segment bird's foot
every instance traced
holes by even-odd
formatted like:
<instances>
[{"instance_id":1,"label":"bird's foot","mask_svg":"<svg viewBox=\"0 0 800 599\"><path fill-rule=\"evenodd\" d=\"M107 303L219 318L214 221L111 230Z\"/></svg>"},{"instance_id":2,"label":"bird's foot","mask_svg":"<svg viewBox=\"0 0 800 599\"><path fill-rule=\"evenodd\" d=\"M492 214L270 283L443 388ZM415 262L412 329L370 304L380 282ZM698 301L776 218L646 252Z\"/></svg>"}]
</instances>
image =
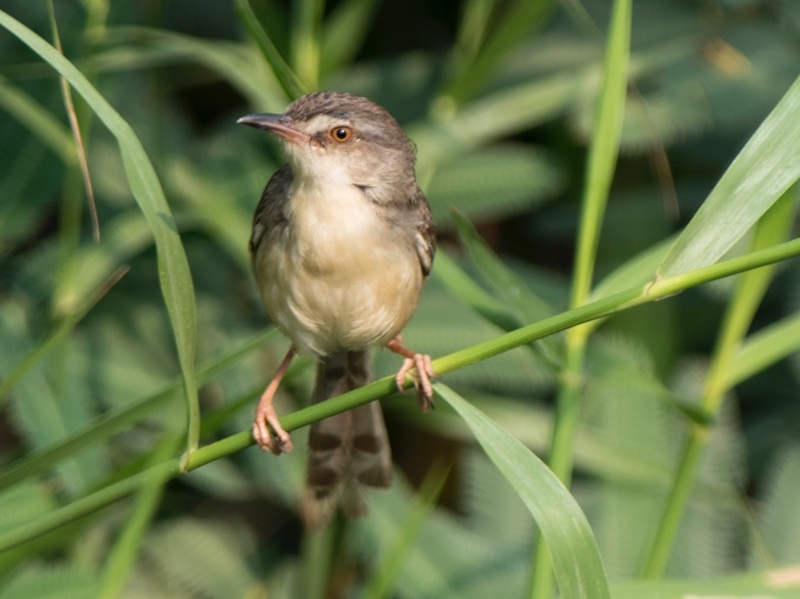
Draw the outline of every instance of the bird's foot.
<instances>
[{"instance_id":1,"label":"bird's foot","mask_svg":"<svg viewBox=\"0 0 800 599\"><path fill-rule=\"evenodd\" d=\"M294 347L287 352L275 375L268 385L261 397L257 407L252 431L253 437L262 450L271 452L276 455L291 451L293 447L293 443L289 434L281 425L273 404L273 399L283 377L295 353Z\"/></svg>"},{"instance_id":2,"label":"bird's foot","mask_svg":"<svg viewBox=\"0 0 800 599\"><path fill-rule=\"evenodd\" d=\"M416 391L420 410L425 412L434 407L433 400L433 391L431 381L436 376L432 366L432 360L431 355L416 353L402 345L402 339L398 336L387 344L388 349L405 357L404 362L394 378L400 392L404 391L406 375L411 375ZM417 373L410 373L413 369Z\"/></svg>"}]
</instances>

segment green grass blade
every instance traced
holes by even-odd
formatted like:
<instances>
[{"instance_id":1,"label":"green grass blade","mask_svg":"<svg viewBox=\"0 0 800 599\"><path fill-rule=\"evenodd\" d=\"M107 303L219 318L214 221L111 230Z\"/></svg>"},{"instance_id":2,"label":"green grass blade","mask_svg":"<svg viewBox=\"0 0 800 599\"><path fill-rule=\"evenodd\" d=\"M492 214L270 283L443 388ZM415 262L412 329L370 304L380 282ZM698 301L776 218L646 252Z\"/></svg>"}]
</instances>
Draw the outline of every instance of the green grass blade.
<instances>
[{"instance_id":1,"label":"green grass blade","mask_svg":"<svg viewBox=\"0 0 800 599\"><path fill-rule=\"evenodd\" d=\"M62 160L67 165L77 165L77 153L74 142L68 129L32 97L13 86L0 80L0 108L12 115L32 132Z\"/></svg>"},{"instance_id":2,"label":"green grass blade","mask_svg":"<svg viewBox=\"0 0 800 599\"><path fill-rule=\"evenodd\" d=\"M740 152L681 235L659 268L659 275L663 277L681 274L716 262L738 241L800 176L800 76L790 88Z\"/></svg>"},{"instance_id":3,"label":"green grass blade","mask_svg":"<svg viewBox=\"0 0 800 599\"><path fill-rule=\"evenodd\" d=\"M308 89L313 90L317 89L319 85L320 57L320 47L319 36L323 14L324 4L323 0L297 0L291 4L292 11L291 40L291 53L292 65L299 79Z\"/></svg>"},{"instance_id":4,"label":"green grass blade","mask_svg":"<svg viewBox=\"0 0 800 599\"><path fill-rule=\"evenodd\" d=\"M712 426L718 415L729 388L731 363L749 327L775 270L775 264L763 268L754 269L742 274L736 282L736 288L725 312L704 385L700 405L712 418ZM659 578L663 576L689 499L701 458L708 442L710 430L708 426L697 425L692 427L663 512L643 573L646 578ZM796 211L795 195L791 190L781 196L780 201L770 208L758 224L752 243L753 250L775 247L788 233Z\"/></svg>"},{"instance_id":5,"label":"green grass blade","mask_svg":"<svg viewBox=\"0 0 800 599\"><path fill-rule=\"evenodd\" d=\"M323 76L346 65L354 59L370 30L368 24L372 22L379 3L374 0L347 0L332 8L332 12L325 24L321 44L320 69Z\"/></svg>"},{"instance_id":6,"label":"green grass blade","mask_svg":"<svg viewBox=\"0 0 800 599\"><path fill-rule=\"evenodd\" d=\"M572 307L585 303L591 291L595 257L606 205L614 174L619 149L628 80L628 70L630 47L631 15L631 5L629 0L615 1L605 57L603 81L595 116L583 195L580 228L575 267L575 274L572 298Z\"/></svg>"},{"instance_id":7,"label":"green grass blade","mask_svg":"<svg viewBox=\"0 0 800 599\"><path fill-rule=\"evenodd\" d=\"M585 516L578 505L557 477L525 446L459 395L444 385L436 383L435 392L450 405L464 420L490 458L512 485L533 516L550 553L561 596L577 599L583 597L595 599L610 597L605 573L598 547Z\"/></svg>"},{"instance_id":8,"label":"green grass blade","mask_svg":"<svg viewBox=\"0 0 800 599\"><path fill-rule=\"evenodd\" d=\"M103 508L125 497L150 484L157 485L177 476L182 472L181 460L173 459L131 476L64 506L46 513L21 526L0 535L0 553L11 549L69 523Z\"/></svg>"},{"instance_id":9,"label":"green grass blade","mask_svg":"<svg viewBox=\"0 0 800 599\"><path fill-rule=\"evenodd\" d=\"M486 290L475 281L448 255L443 252L438 252L434 266L433 276L440 278L449 289L463 302L489 321L504 330L509 331L524 325L512 311L489 294Z\"/></svg>"},{"instance_id":10,"label":"green grass blade","mask_svg":"<svg viewBox=\"0 0 800 599\"><path fill-rule=\"evenodd\" d=\"M447 466L440 460L433 464L414 497L414 501L405 520L400 527L402 533L396 537L378 567L378 571L370 578L362 595L362 599L380 599L391 595L392 588L399 574L401 568L411 551L428 514L434 509L449 474L451 466Z\"/></svg>"},{"instance_id":11,"label":"green grass blade","mask_svg":"<svg viewBox=\"0 0 800 599\"><path fill-rule=\"evenodd\" d=\"M530 34L533 30L541 28L552 13L556 3L551 0L532 1L528 0L518 0L505 7L496 25L486 34L484 42L474 59L463 62L455 76L445 89L444 95L461 104L493 74L500 60L508 53L518 47L521 39Z\"/></svg>"},{"instance_id":12,"label":"green grass blade","mask_svg":"<svg viewBox=\"0 0 800 599\"><path fill-rule=\"evenodd\" d=\"M108 555L104 570L101 590L98 594L98 599L113 599L123 596L123 590L133 569L144 537L159 505L164 488L164 481L152 477L144 483L138 493L131 511L120 534L115 541ZM180 438L168 434L158 445L150 457L148 465L152 467L167 460L180 446Z\"/></svg>"},{"instance_id":13,"label":"green grass blade","mask_svg":"<svg viewBox=\"0 0 800 599\"><path fill-rule=\"evenodd\" d=\"M756 374L782 359L800 351L800 311L783 320L762 329L747 338L738 352L731 361L728 384L734 386Z\"/></svg>"},{"instance_id":14,"label":"green grass blade","mask_svg":"<svg viewBox=\"0 0 800 599\"><path fill-rule=\"evenodd\" d=\"M260 49L272 71L289 99L294 99L307 93L307 89L285 61L262 27L250 4L249 0L237 0L236 5L239 16L252 38Z\"/></svg>"},{"instance_id":15,"label":"green grass blade","mask_svg":"<svg viewBox=\"0 0 800 599\"><path fill-rule=\"evenodd\" d=\"M454 211L453 216L456 223L461 241L466 247L474 263L482 274L512 308L522 323L536 322L552 315L553 310L546 302L531 291L520 277L503 263L491 250L480 237L470 222L458 212ZM561 362L559 347L553 339L544 339L537 344L548 364L554 367Z\"/></svg>"},{"instance_id":16,"label":"green grass blade","mask_svg":"<svg viewBox=\"0 0 800 599\"><path fill-rule=\"evenodd\" d=\"M154 169L134 131L78 70L75 66L42 38L4 12L0 11L0 24L31 48L63 76L84 99L117 140L131 189L149 225L156 245L160 285L172 326L184 383L188 417L188 452L193 451L198 446L199 412L196 383L194 377L196 311L193 286L187 258L170 209Z\"/></svg>"}]
</instances>

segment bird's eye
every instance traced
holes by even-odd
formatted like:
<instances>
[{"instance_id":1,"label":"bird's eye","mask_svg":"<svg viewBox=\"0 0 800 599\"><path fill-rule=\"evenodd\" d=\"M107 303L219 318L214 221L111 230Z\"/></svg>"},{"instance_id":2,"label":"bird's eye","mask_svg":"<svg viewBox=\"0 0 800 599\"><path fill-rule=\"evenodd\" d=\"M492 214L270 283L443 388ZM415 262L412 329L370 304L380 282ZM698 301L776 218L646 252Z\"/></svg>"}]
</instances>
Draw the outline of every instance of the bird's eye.
<instances>
[{"instance_id":1,"label":"bird's eye","mask_svg":"<svg viewBox=\"0 0 800 599\"><path fill-rule=\"evenodd\" d=\"M352 128L345 126L339 126L334 128L330 132L330 137L335 141L341 143L347 142L352 136Z\"/></svg>"}]
</instances>

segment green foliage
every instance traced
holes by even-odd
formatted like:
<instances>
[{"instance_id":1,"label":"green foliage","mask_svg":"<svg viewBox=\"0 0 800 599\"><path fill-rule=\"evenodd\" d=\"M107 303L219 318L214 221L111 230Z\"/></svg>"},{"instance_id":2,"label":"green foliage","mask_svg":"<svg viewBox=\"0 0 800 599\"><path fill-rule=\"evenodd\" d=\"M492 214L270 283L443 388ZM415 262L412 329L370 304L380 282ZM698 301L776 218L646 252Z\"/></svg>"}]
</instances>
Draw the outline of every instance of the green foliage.
<instances>
[{"instance_id":1,"label":"green foliage","mask_svg":"<svg viewBox=\"0 0 800 599\"><path fill-rule=\"evenodd\" d=\"M797 39L800 6L759 0L697 4L676 1L552 2L466 0L457 7L410 7L368 0L202 3L173 12L172 4L88 2L50 7L65 51L58 52L44 6L17 0L0 12L0 327L0 597L423 597L552 596L551 573L564 597L795 596L800 562L798 415L798 268L799 240L789 240L798 205L800 94ZM288 372L277 407L302 449L306 424L383 396L398 468L393 488L372 494L370 516L319 531L304 531L298 517L304 481L303 451L275 459L250 448L251 407L288 345L265 321L251 278L247 242L253 207L280 159L270 142L235 128L236 117L252 111L281 111L294 96L319 87L362 93L387 106L408 130L418 149L418 177L436 216L441 248L417 314L405 333L408 345L434 355L440 396L433 414L418 414L410 394L392 397L396 356L376 351L376 382L323 404L304 408L315 372L310 360L298 360ZM87 156L85 166L72 135L58 78L69 82ZM93 241L80 168L88 166L100 221L100 239ZM736 274L727 285L698 286Z\"/></svg>"}]
</instances>

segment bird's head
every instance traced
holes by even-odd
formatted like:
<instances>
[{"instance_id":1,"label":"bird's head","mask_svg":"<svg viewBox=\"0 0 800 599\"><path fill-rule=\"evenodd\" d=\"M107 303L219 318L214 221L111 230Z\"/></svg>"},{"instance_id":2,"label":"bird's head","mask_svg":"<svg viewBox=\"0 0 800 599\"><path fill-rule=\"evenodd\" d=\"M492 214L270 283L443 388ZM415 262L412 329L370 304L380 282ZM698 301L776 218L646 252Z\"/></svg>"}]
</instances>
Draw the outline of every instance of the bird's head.
<instances>
[{"instance_id":1,"label":"bird's head","mask_svg":"<svg viewBox=\"0 0 800 599\"><path fill-rule=\"evenodd\" d=\"M341 92L318 92L301 97L290 105L284 114L253 114L242 117L237 122L270 132L280 137L286 150L287 158L296 177L313 179L322 184L331 182L355 185L375 195L378 202L388 192L397 192L398 188L415 182L414 169L415 155L412 143L394 118L387 110L364 97Z\"/></svg>"}]
</instances>

